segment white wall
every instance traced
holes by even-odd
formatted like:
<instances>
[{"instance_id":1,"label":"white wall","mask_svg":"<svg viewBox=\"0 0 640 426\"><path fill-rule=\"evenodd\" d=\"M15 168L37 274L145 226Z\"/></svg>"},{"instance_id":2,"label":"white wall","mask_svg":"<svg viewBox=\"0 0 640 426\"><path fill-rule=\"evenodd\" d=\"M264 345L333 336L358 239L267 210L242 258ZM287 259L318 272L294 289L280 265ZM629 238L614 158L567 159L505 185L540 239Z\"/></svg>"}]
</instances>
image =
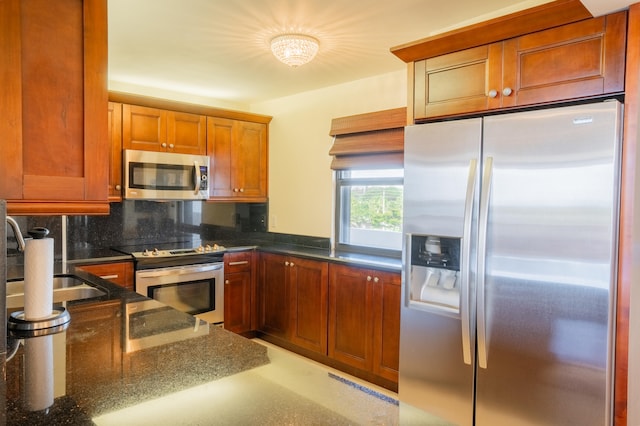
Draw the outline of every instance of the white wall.
<instances>
[{"instance_id":1,"label":"white wall","mask_svg":"<svg viewBox=\"0 0 640 426\"><path fill-rule=\"evenodd\" d=\"M269 144L269 231L273 232L322 237L330 237L333 211L332 205L333 195L332 173L330 169L331 158L328 153L333 141L329 134L332 119L340 117L406 106L407 98L406 71L400 71L368 78L252 105L251 112L274 116L270 125Z\"/></svg>"}]
</instances>

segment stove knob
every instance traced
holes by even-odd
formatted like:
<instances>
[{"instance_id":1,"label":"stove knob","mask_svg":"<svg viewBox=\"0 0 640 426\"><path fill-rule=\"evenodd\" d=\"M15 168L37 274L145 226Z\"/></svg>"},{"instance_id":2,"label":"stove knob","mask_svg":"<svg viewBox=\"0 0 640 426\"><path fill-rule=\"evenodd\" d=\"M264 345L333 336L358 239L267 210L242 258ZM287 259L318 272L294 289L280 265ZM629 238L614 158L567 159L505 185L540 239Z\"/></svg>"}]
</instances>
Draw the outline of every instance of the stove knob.
<instances>
[{"instance_id":1,"label":"stove knob","mask_svg":"<svg viewBox=\"0 0 640 426\"><path fill-rule=\"evenodd\" d=\"M213 249L213 250L217 251L219 250L219 246L218 244L214 244Z\"/></svg>"},{"instance_id":2,"label":"stove knob","mask_svg":"<svg viewBox=\"0 0 640 426\"><path fill-rule=\"evenodd\" d=\"M159 256L160 254L159 250L156 248L155 247L152 253L153 256Z\"/></svg>"},{"instance_id":3,"label":"stove knob","mask_svg":"<svg viewBox=\"0 0 640 426\"><path fill-rule=\"evenodd\" d=\"M200 245L196 250L196 251L200 253L204 252L205 249Z\"/></svg>"},{"instance_id":4,"label":"stove knob","mask_svg":"<svg viewBox=\"0 0 640 426\"><path fill-rule=\"evenodd\" d=\"M212 246L208 244L205 247L205 251L209 252L212 251Z\"/></svg>"},{"instance_id":5,"label":"stove knob","mask_svg":"<svg viewBox=\"0 0 640 426\"><path fill-rule=\"evenodd\" d=\"M149 256L150 254L149 250L147 249L145 249L142 253L143 256Z\"/></svg>"}]
</instances>

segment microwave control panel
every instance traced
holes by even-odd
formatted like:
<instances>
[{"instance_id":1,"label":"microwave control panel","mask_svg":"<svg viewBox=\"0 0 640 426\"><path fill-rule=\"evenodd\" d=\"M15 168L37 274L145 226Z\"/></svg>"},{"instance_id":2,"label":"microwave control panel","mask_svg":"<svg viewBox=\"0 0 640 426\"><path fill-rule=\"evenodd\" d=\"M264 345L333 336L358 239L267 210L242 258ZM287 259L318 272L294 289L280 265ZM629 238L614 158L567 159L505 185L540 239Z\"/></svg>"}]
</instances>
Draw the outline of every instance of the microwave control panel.
<instances>
[{"instance_id":1,"label":"microwave control panel","mask_svg":"<svg viewBox=\"0 0 640 426\"><path fill-rule=\"evenodd\" d=\"M208 190L208 167L206 166L199 166L200 170L200 178L199 189L204 191Z\"/></svg>"}]
</instances>

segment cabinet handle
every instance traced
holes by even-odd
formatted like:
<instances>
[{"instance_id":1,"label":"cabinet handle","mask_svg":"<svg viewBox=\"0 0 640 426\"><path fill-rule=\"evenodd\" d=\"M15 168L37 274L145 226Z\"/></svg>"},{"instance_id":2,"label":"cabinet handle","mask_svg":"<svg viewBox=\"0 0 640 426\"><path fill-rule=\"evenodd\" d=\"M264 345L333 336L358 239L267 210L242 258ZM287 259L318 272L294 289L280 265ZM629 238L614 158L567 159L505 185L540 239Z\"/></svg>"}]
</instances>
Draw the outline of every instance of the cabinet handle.
<instances>
[{"instance_id":1,"label":"cabinet handle","mask_svg":"<svg viewBox=\"0 0 640 426\"><path fill-rule=\"evenodd\" d=\"M236 261L234 262L229 262L228 264L229 266L244 265L249 263L249 261Z\"/></svg>"},{"instance_id":2,"label":"cabinet handle","mask_svg":"<svg viewBox=\"0 0 640 426\"><path fill-rule=\"evenodd\" d=\"M513 90L509 87L507 87L503 89L502 93L503 95L508 97L509 96L513 93Z\"/></svg>"},{"instance_id":3,"label":"cabinet handle","mask_svg":"<svg viewBox=\"0 0 640 426\"><path fill-rule=\"evenodd\" d=\"M493 89L488 92L488 96L491 98L495 98L497 96L498 92L495 90Z\"/></svg>"},{"instance_id":4,"label":"cabinet handle","mask_svg":"<svg viewBox=\"0 0 640 426\"><path fill-rule=\"evenodd\" d=\"M167 144L163 142L161 145L164 149L165 148L167 147Z\"/></svg>"},{"instance_id":5,"label":"cabinet handle","mask_svg":"<svg viewBox=\"0 0 640 426\"><path fill-rule=\"evenodd\" d=\"M109 280L113 279L117 279L119 276L118 274L114 274L112 275L106 275L98 276L102 279Z\"/></svg>"}]
</instances>

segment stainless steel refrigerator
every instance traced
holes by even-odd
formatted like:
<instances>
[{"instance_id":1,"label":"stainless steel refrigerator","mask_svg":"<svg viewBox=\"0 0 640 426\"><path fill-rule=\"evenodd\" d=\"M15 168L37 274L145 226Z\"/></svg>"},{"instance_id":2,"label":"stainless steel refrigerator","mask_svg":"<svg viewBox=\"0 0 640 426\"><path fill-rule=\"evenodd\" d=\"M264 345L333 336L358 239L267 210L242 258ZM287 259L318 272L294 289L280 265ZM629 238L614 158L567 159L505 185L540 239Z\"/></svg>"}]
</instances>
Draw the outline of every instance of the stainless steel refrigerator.
<instances>
[{"instance_id":1,"label":"stainless steel refrigerator","mask_svg":"<svg viewBox=\"0 0 640 426\"><path fill-rule=\"evenodd\" d=\"M612 378L614 333L622 105L614 99L602 102L408 126L405 131L404 234L400 350L399 399L458 425L498 426L503 425L606 425L612 423Z\"/></svg>"}]
</instances>

